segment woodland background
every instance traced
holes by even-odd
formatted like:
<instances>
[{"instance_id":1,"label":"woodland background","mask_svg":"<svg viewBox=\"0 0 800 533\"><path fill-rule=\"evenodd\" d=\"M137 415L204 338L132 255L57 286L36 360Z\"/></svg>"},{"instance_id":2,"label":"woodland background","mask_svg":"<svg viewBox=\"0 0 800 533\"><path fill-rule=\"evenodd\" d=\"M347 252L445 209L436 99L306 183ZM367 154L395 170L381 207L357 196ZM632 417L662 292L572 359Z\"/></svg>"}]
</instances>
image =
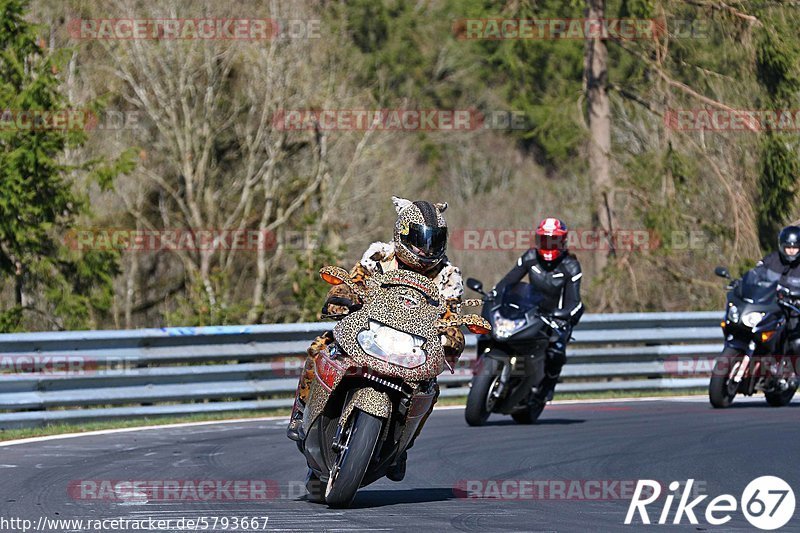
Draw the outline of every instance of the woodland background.
<instances>
[{"instance_id":1,"label":"woodland background","mask_svg":"<svg viewBox=\"0 0 800 533\"><path fill-rule=\"evenodd\" d=\"M648 230L658 245L644 250L578 250L585 272L583 291L588 312L718 309L724 299L723 283L712 272L721 263L740 273L773 247L779 225L800 218L795 201L799 166L797 133L682 131L666 127L664 115L675 109L794 109L800 87L800 2L689 0L521 0L502 2L472 0L120 1L0 0L0 109L88 109L137 117L128 127L79 131L0 129L0 327L1 331L280 322L315 320L326 288L315 273L323 263L354 264L370 241L390 239L394 215L390 195L447 202L450 229L530 229L543 216L561 216L573 229ZM212 18L319 20L319 38L279 38L266 41L72 40L69 21L82 18ZM282 130L273 126L274 114L287 109L476 109L486 113L505 111L524 117L525 128L450 132ZM458 19L479 18L656 18L668 29L655 40L466 40L458 38ZM80 250L70 245L70 236L83 229L261 229L277 235L276 249L256 251L181 251ZM509 269L521 251L465 251L452 247L448 257L465 272L492 285ZM701 237L688 247L673 238L687 231ZM294 245L296 235L309 235L304 246Z\"/></svg>"}]
</instances>

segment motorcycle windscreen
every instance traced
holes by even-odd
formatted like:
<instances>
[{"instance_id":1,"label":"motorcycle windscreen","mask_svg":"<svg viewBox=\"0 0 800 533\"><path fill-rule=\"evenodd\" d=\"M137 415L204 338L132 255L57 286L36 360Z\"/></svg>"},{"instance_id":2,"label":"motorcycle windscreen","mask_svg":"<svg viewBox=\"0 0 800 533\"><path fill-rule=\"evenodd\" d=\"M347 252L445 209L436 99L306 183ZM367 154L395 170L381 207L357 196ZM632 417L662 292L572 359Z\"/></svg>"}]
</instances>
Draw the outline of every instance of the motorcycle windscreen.
<instances>
[{"instance_id":1,"label":"motorcycle windscreen","mask_svg":"<svg viewBox=\"0 0 800 533\"><path fill-rule=\"evenodd\" d=\"M502 295L501 300L500 312L503 317L514 320L520 319L524 317L530 312L538 308L543 298L542 294L527 282L518 282L517 284L506 287Z\"/></svg>"},{"instance_id":2,"label":"motorcycle windscreen","mask_svg":"<svg viewBox=\"0 0 800 533\"><path fill-rule=\"evenodd\" d=\"M749 271L744 275L736 291L738 296L755 304L767 304L776 300L776 293L779 276L773 276L774 273L765 268L757 268Z\"/></svg>"},{"instance_id":3,"label":"motorcycle windscreen","mask_svg":"<svg viewBox=\"0 0 800 533\"><path fill-rule=\"evenodd\" d=\"M520 282L512 286L507 287L502 293L499 305L491 311L490 319L495 337L500 340L522 338L526 339L535 337L541 328L542 324L537 314L537 310L542 300L543 296L529 284L525 282Z\"/></svg>"}]
</instances>

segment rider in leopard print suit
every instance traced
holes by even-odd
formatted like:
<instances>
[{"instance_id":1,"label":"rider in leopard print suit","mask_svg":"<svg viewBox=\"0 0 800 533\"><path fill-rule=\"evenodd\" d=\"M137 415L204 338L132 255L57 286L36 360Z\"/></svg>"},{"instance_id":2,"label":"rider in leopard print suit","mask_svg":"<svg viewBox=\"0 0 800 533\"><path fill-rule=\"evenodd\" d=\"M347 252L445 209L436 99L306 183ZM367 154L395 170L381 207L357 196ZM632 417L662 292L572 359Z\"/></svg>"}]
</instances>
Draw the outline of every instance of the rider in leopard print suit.
<instances>
[{"instance_id":1,"label":"rider in leopard print suit","mask_svg":"<svg viewBox=\"0 0 800 533\"><path fill-rule=\"evenodd\" d=\"M398 215L394 228L393 240L389 243L377 242L371 245L349 274L359 284L373 274L398 269L410 269L433 280L438 286L442 297L447 304L448 312L455 312L463 293L463 284L460 270L449 262L445 254L447 241L447 225L442 213L447 209L447 203L413 202L402 198L391 197ZM298 385L295 402L286 435L293 440L302 440L302 417L314 371L314 359L321 349L333 341L332 332L327 332L311 343ZM323 310L323 315L341 318L360 304L358 298L345 284L333 286L329 292ZM464 336L457 327L450 327L441 339L446 355L451 364L458 359L464 347ZM402 457L389 477L402 479L405 469L405 457Z\"/></svg>"}]
</instances>

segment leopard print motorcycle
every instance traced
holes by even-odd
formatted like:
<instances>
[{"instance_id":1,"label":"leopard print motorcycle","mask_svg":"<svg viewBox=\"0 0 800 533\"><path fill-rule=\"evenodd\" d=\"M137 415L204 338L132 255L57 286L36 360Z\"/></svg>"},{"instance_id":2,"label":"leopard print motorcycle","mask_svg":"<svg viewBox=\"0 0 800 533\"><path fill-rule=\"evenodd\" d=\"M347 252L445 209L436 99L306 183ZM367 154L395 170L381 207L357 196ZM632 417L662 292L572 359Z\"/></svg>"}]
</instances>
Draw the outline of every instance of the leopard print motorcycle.
<instances>
[{"instance_id":1,"label":"leopard print motorcycle","mask_svg":"<svg viewBox=\"0 0 800 533\"><path fill-rule=\"evenodd\" d=\"M354 283L347 270L329 266L319 270L322 278L333 285L345 284L361 298L364 306L340 321L333 330L334 342L319 352L314 360L314 379L310 388L308 404L303 415L304 439L297 443L309 466L307 485L310 500L336 507L346 507L350 505L358 489L384 477L395 460L406 451L435 399L435 378L448 366L440 337L448 328L465 326L474 333L488 332L492 326L479 315L463 315L449 311L434 281L413 271L395 270L371 276L364 285ZM480 300L466 300L461 305L480 305Z\"/></svg>"}]
</instances>

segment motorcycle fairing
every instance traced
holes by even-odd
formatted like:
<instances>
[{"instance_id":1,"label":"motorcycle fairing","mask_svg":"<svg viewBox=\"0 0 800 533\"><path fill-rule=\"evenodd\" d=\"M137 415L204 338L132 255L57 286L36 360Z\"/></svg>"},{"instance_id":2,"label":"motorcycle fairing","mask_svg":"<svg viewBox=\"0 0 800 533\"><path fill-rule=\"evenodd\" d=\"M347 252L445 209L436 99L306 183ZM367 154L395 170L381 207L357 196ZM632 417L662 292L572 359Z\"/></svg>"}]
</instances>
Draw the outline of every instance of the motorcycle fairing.
<instances>
[{"instance_id":1,"label":"motorcycle fairing","mask_svg":"<svg viewBox=\"0 0 800 533\"><path fill-rule=\"evenodd\" d=\"M779 339L777 335L769 338L766 342L760 340L757 334L763 331L772 331L781 329L784 324L783 313L777 303L777 279L772 279L770 272L763 269L754 269L747 272L728 294L728 307L735 305L741 317L752 312L760 312L764 317L755 327L747 328L741 323L730 323L726 313L725 340L726 346L752 356L772 352L776 349Z\"/></svg>"},{"instance_id":2,"label":"motorcycle fairing","mask_svg":"<svg viewBox=\"0 0 800 533\"><path fill-rule=\"evenodd\" d=\"M444 304L436 300L437 305L432 305L432 300L420 287L431 293L435 287L430 279L413 272L403 271L400 275L396 270L388 273L372 276L368 281L383 285L383 290L369 292L361 309L350 314L339 322L333 330L335 339L350 359L349 364L361 368L368 368L379 375L401 378L405 381L421 381L438 376L444 369L444 353L435 323L445 311ZM426 362L414 368L408 368L368 355L357 342L358 334L370 328L370 320L405 333L425 338L426 340L422 347L426 354ZM409 284L400 283L408 277Z\"/></svg>"}]
</instances>

